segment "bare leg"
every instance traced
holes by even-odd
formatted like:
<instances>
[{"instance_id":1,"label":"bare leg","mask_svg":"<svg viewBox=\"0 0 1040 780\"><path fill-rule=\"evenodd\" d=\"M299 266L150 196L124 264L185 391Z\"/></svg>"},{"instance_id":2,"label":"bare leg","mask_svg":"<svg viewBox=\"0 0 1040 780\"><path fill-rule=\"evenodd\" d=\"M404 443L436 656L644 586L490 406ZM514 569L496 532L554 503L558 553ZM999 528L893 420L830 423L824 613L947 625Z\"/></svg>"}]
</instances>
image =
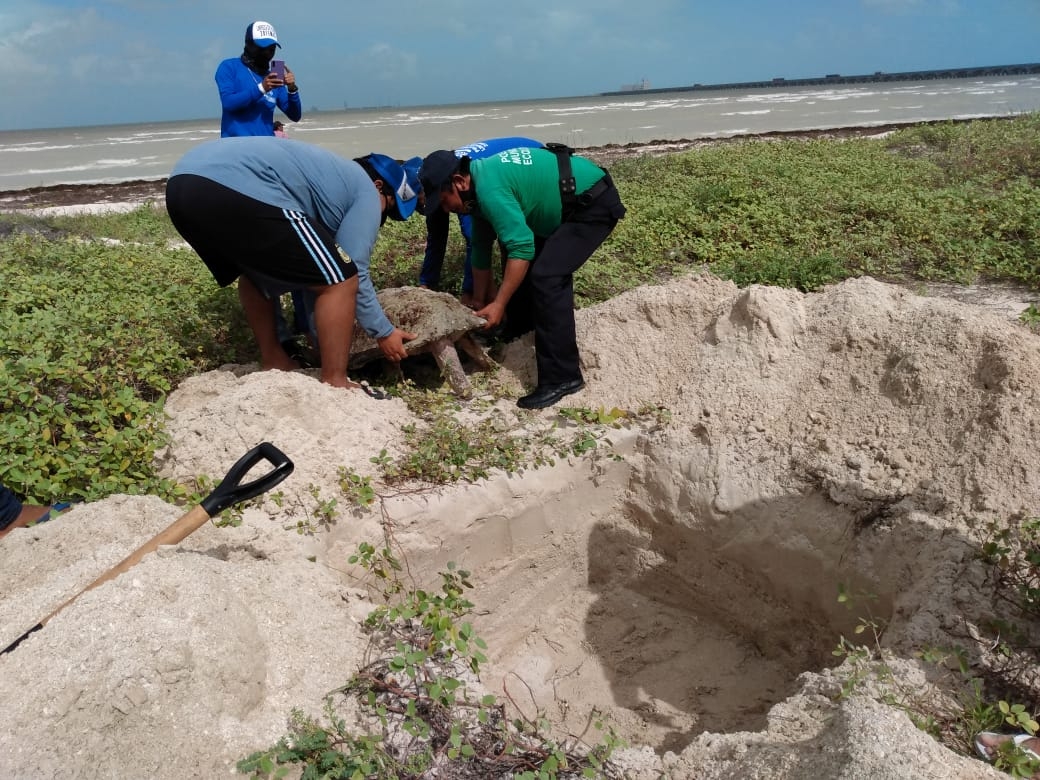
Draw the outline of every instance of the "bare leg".
<instances>
[{"instance_id":1,"label":"bare leg","mask_svg":"<svg viewBox=\"0 0 1040 780\"><path fill-rule=\"evenodd\" d=\"M18 517L5 528L0 531L0 538L4 537L10 531L15 528L22 528L43 518L48 513L48 507L36 505L28 505L23 505Z\"/></svg>"},{"instance_id":2,"label":"bare leg","mask_svg":"<svg viewBox=\"0 0 1040 780\"><path fill-rule=\"evenodd\" d=\"M347 368L353 336L358 280L355 276L345 281L329 286L314 288L316 296L314 307L315 322L321 359L321 381L333 386L346 388L357 386L347 379Z\"/></svg>"},{"instance_id":3,"label":"bare leg","mask_svg":"<svg viewBox=\"0 0 1040 780\"><path fill-rule=\"evenodd\" d=\"M275 315L275 307L278 303L277 299L268 300L247 277L241 276L238 281L239 296L244 312L260 351L262 370L273 370L271 369L290 371L301 367L290 358L281 345L278 338Z\"/></svg>"}]
</instances>

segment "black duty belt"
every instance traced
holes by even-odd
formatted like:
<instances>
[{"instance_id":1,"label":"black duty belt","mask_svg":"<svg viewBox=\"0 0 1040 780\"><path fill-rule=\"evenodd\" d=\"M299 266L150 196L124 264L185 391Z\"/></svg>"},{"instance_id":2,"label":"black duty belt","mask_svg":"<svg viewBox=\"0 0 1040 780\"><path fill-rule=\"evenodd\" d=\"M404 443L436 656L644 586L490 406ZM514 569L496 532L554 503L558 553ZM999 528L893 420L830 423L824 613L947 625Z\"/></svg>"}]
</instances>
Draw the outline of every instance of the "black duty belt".
<instances>
[{"instance_id":1,"label":"black duty belt","mask_svg":"<svg viewBox=\"0 0 1040 780\"><path fill-rule=\"evenodd\" d=\"M556 154L559 171L559 185L561 200L561 210L562 220L566 221L576 209L585 208L610 187L611 181L608 174L604 170L604 176L591 187L580 194L576 193L576 183L572 170L570 159L575 150L561 143L549 142L543 147Z\"/></svg>"},{"instance_id":2,"label":"black duty belt","mask_svg":"<svg viewBox=\"0 0 1040 780\"><path fill-rule=\"evenodd\" d=\"M577 207L586 207L601 195L608 190L611 185L611 181L609 175L605 175L589 188L576 196Z\"/></svg>"}]
</instances>

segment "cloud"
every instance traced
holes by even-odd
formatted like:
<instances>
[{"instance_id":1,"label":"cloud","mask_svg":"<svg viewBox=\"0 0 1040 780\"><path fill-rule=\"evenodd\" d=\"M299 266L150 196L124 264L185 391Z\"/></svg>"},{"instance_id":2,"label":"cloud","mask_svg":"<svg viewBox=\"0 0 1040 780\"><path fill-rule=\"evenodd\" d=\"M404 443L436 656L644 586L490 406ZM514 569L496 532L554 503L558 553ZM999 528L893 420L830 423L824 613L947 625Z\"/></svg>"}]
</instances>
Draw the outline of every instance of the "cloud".
<instances>
[{"instance_id":1,"label":"cloud","mask_svg":"<svg viewBox=\"0 0 1040 780\"><path fill-rule=\"evenodd\" d=\"M4 13L0 18L0 29L5 30L0 40L0 57L4 63L5 79L10 83L27 78L40 78L57 69L57 62L53 55L57 42L68 39L75 22L68 17L26 15L23 8L20 14Z\"/></svg>"},{"instance_id":2,"label":"cloud","mask_svg":"<svg viewBox=\"0 0 1040 780\"><path fill-rule=\"evenodd\" d=\"M316 106L460 103L590 94L647 78L656 86L748 80L784 75L900 70L985 62L1025 62L1035 60L1035 23L1039 0L992 0L984 6L959 0L860 0L854 3L812 4L796 14L783 5L744 0L713 4L674 0L529 0L522 7L475 11L470 0L399 0L395 6L337 0L313 0L298 9L273 0L180 0L176 3L145 0L8 0L0 11L0 56L5 64L5 98L18 109L0 117L0 125L34 127L220 116L213 75L220 60L240 54L247 22L260 17L274 24L284 45L284 57L301 81L306 111Z\"/></svg>"},{"instance_id":3,"label":"cloud","mask_svg":"<svg viewBox=\"0 0 1040 780\"><path fill-rule=\"evenodd\" d=\"M395 83L415 79L417 72L418 55L414 52L408 52L388 43L380 42L371 45L363 51L349 58L351 72L362 78L370 78L377 81Z\"/></svg>"}]
</instances>

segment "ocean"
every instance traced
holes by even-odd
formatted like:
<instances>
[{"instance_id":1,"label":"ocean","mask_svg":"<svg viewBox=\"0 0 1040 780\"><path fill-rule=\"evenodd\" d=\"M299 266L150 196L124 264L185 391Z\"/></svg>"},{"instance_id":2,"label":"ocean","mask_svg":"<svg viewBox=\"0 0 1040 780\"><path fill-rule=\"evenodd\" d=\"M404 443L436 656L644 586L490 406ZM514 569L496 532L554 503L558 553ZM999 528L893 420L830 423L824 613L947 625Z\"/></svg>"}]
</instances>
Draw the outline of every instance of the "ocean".
<instances>
[{"instance_id":1,"label":"ocean","mask_svg":"<svg viewBox=\"0 0 1040 780\"><path fill-rule=\"evenodd\" d=\"M774 87L725 91L711 90L435 106L307 112L300 123L287 123L289 137L314 143L348 158L376 151L402 158L424 154L439 148L452 148L490 137L520 135L582 147L805 130L1014 115L1040 110L1040 75L934 81L928 80L842 86ZM213 118L170 122L0 132L0 192L61 184L108 183L166 178L178 158L195 144L219 137L219 116Z\"/></svg>"}]
</instances>

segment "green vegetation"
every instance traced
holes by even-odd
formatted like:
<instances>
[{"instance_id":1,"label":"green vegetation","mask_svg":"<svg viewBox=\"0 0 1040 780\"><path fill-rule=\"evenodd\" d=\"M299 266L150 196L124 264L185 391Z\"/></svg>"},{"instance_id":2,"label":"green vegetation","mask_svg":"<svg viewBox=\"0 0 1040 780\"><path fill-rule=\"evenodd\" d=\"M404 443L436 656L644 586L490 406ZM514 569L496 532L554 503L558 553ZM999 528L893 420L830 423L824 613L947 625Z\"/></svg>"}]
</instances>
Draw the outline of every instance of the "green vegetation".
<instances>
[{"instance_id":1,"label":"green vegetation","mask_svg":"<svg viewBox=\"0 0 1040 780\"><path fill-rule=\"evenodd\" d=\"M626 159L609 166L629 212L608 241L575 276L580 305L599 303L637 285L659 281L703 267L742 286L753 283L774 284L807 291L863 273L890 280L930 279L969 282L981 277L1036 284L1040 279L1040 113L1011 119L931 124L901 130L884 139L752 141L657 157ZM375 266L388 286L414 283L416 260L424 243L421 220L386 226ZM444 270L445 289L455 289L461 279L461 241L452 230L453 248Z\"/></svg>"},{"instance_id":2,"label":"green vegetation","mask_svg":"<svg viewBox=\"0 0 1040 780\"><path fill-rule=\"evenodd\" d=\"M504 705L493 696L472 691L483 662L486 645L466 619L475 605L463 596L472 586L469 573L450 563L441 574L440 592L428 592L402 580L403 565L387 547L380 549L362 542L349 561L365 571L384 602L367 617L365 625L372 638L371 661L343 686L327 695L323 722L294 710L290 720L290 732L268 750L258 751L238 763L238 770L255 778L285 777L295 764L303 778L373 778L377 780L404 780L428 776L431 771L438 777L511 777L521 780L562 780L566 778L613 778L621 776L610 764L610 755L622 742L599 720L594 726L603 736L600 744L560 743L546 736L550 726L544 717L507 719ZM372 728L359 734L338 710L347 698L353 699Z\"/></svg>"},{"instance_id":3,"label":"green vegetation","mask_svg":"<svg viewBox=\"0 0 1040 780\"><path fill-rule=\"evenodd\" d=\"M27 234L15 234L0 243L0 284L4 301L0 316L0 444L6 456L0 464L0 481L37 503L50 503L51 497L96 499L115 492L168 494L174 488L157 480L152 470L152 454L163 442L162 400L181 378L237 355L245 360L252 348L234 292L218 290L198 273L197 261L185 252L170 252L154 244L134 246L103 245L75 239L43 240Z\"/></svg>"},{"instance_id":4,"label":"green vegetation","mask_svg":"<svg viewBox=\"0 0 1040 780\"><path fill-rule=\"evenodd\" d=\"M166 214L164 206L158 203L153 207L143 207L135 209L128 213L115 213L87 214L69 217L53 217L47 221L57 229L84 236L102 236L115 241L162 245L182 240Z\"/></svg>"},{"instance_id":5,"label":"green vegetation","mask_svg":"<svg viewBox=\"0 0 1040 780\"><path fill-rule=\"evenodd\" d=\"M807 289L863 273L887 279L944 279L965 282L981 276L1036 284L1040 265L1040 114L1009 119L931 124L900 131L883 140L744 142L662 157L623 160L610 167L630 213L576 278L580 304L600 302L639 285L706 268L739 284L768 283ZM0 479L31 500L44 502L51 497L96 498L115 492L169 493L152 472L151 455L162 442L161 402L165 393L185 377L227 362L246 362L256 355L233 290L219 290L192 251L169 247L176 234L163 211L146 205L130 213L42 219L0 216L0 285L4 302L0 317L0 446L6 454ZM385 225L373 261L373 276L378 287L414 284L425 239L422 219ZM461 278L461 239L453 230L444 274L445 288L456 288ZM117 238L119 243L84 242L83 238Z\"/></svg>"},{"instance_id":6,"label":"green vegetation","mask_svg":"<svg viewBox=\"0 0 1040 780\"><path fill-rule=\"evenodd\" d=\"M625 161L613 169L623 186L623 198L636 218L623 221L605 252L604 270L586 265L583 291L593 301L613 294L601 289L602 277L617 279L637 274L644 283L698 264L740 284L769 283L809 290L846 277L867 274L886 279L944 279L967 282L979 275L1036 283L1039 246L1036 217L1040 214L1040 193L1035 186L1040 176L1040 116L1018 120L932 126L898 132L884 140L750 142L736 147L725 146L647 161ZM634 267L624 262L631 257L643 258ZM628 186L638 177L639 187Z\"/></svg>"}]
</instances>

